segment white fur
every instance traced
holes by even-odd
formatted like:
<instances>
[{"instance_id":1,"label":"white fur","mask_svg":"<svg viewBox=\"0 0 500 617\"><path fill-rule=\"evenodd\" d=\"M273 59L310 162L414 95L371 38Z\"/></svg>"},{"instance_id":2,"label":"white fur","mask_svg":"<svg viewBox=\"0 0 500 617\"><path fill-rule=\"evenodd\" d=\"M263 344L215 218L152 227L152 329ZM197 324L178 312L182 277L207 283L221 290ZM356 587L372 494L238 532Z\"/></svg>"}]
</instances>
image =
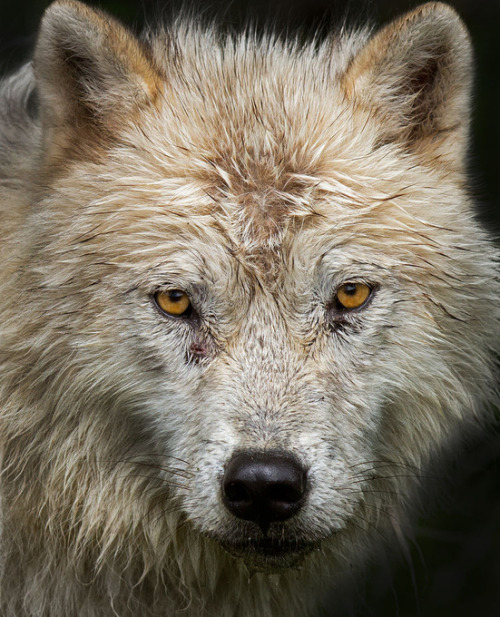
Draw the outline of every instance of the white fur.
<instances>
[{"instance_id":1,"label":"white fur","mask_svg":"<svg viewBox=\"0 0 500 617\"><path fill-rule=\"evenodd\" d=\"M0 443L2 462L2 518L0 612L3 617L133 616L301 617L313 611L325 586L338 586L381 535L402 526L427 465L488 419L495 401L495 355L500 350L497 250L475 219L464 179L470 84L470 49L465 29L453 11L440 3L423 6L373 37L360 31L305 45L249 35L223 37L217 30L184 23L141 44L116 22L77 3L64 0L47 9L33 63L2 83L0 106L0 223L2 227L0 290ZM236 450L285 450L297 456L308 470L309 492L305 506L289 521L271 526L270 536L314 540L318 546L299 561L269 561L250 552L237 558L220 546L259 538L258 526L234 518L222 504L220 483L226 464ZM150 299L157 289L185 289L199 314L197 325L161 316ZM372 301L363 309L340 318L328 308L337 287L354 279L374 287ZM34 120L25 105L34 87L41 105ZM193 355L193 343L205 351Z\"/></svg>"}]
</instances>

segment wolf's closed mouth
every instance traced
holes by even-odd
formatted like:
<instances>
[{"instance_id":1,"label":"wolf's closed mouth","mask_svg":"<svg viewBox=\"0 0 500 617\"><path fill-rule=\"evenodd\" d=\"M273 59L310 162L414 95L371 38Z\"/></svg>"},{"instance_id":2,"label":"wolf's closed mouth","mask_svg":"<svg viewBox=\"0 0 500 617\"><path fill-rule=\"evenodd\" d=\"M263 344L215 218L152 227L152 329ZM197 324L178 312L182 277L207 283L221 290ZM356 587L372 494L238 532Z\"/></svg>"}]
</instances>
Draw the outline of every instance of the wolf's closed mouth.
<instances>
[{"instance_id":1,"label":"wolf's closed mouth","mask_svg":"<svg viewBox=\"0 0 500 617\"><path fill-rule=\"evenodd\" d=\"M222 546L231 554L241 559L251 566L257 566L264 571L272 569L290 567L297 564L309 553L316 549L320 545L314 542L275 539L267 538L249 538L247 542L240 541L235 543L223 543Z\"/></svg>"}]
</instances>

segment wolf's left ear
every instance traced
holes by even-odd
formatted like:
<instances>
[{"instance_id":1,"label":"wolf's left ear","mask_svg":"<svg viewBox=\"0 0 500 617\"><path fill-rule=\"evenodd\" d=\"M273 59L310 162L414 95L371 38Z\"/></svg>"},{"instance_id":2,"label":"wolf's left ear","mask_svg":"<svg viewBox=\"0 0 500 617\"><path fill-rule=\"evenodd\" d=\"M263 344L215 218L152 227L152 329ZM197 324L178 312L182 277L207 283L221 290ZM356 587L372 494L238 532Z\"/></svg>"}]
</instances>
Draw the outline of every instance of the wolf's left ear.
<instances>
[{"instance_id":1,"label":"wolf's left ear","mask_svg":"<svg viewBox=\"0 0 500 617\"><path fill-rule=\"evenodd\" d=\"M452 8L439 2L425 4L391 23L373 36L354 58L343 76L343 84L347 97L380 118L381 141L397 141L430 162L441 162L456 170L463 168L467 145L470 110L470 97L472 77L472 53L470 39L464 24Z\"/></svg>"},{"instance_id":2,"label":"wolf's left ear","mask_svg":"<svg viewBox=\"0 0 500 617\"><path fill-rule=\"evenodd\" d=\"M74 0L58 0L47 9L42 20L33 61L47 148L59 150L59 155L70 152L75 143L81 150L87 144L92 148L120 127L129 116L154 99L159 88L160 76L146 47L130 32L118 22L104 13Z\"/></svg>"}]
</instances>

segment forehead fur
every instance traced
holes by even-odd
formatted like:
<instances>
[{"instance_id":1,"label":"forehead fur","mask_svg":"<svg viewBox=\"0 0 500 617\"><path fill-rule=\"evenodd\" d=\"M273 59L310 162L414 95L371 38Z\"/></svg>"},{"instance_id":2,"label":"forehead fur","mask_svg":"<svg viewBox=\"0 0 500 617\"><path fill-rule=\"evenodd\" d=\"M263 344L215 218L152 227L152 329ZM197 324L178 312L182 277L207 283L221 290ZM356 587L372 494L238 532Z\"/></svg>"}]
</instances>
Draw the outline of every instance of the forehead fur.
<instances>
[{"instance_id":1,"label":"forehead fur","mask_svg":"<svg viewBox=\"0 0 500 617\"><path fill-rule=\"evenodd\" d=\"M343 228L353 229L368 208L382 206L399 214L405 209L410 216L416 188L440 182L452 168L436 164L442 153L443 135L447 136L468 90L457 77L468 64L450 61L464 31L455 14L442 8L441 25L435 33L431 25L432 15L415 13L396 27L396 43L405 50L393 67L393 54L379 58L381 46L377 36L370 38L368 31L338 34L320 42L283 41L271 34L260 37L250 33L227 36L216 29L178 22L172 29L149 36L149 40L123 49L96 48L95 41L85 41L86 19L68 46L66 12L76 8L63 1L46 20L57 32L38 44L38 76L46 107L57 116L70 100L94 151L89 158L99 163L89 176L107 181L99 183L118 205L117 187L129 205L120 212L144 219L162 207L194 222L196 215L207 216L224 235L230 250L273 278L285 248L297 237L297 228L319 229L323 218L338 239ZM46 47L56 59L76 50L86 62L59 63L64 79L77 87L61 95L46 61ZM137 52L157 78L154 98L142 88L142 64L133 60ZM94 24L102 38L109 28L122 28L100 16ZM70 144L81 144L72 131L76 123L61 115ZM411 120L422 126L421 118L429 118L425 130L408 131ZM433 219L440 214L429 210L418 216ZM110 135L103 150L95 145L105 135ZM133 193L141 194L140 204L131 205ZM56 135L54 150L60 150L61 134ZM50 139L54 125L49 123L46 133ZM447 107L455 111L451 114L437 112ZM446 219L446 208L441 204L441 219ZM460 85L466 94L454 96ZM377 51L373 64L366 59ZM408 92L400 85L410 83ZM461 135L453 137L455 147ZM409 28L417 34L411 39Z\"/></svg>"},{"instance_id":2,"label":"forehead fur","mask_svg":"<svg viewBox=\"0 0 500 617\"><path fill-rule=\"evenodd\" d=\"M190 174L200 180L212 201L212 208L234 241L248 252L270 260L270 253L281 244L287 229L306 217L316 214L315 196L338 159L337 171L342 175L342 162L359 144L359 129L339 86L339 77L366 38L365 34L332 38L320 44L285 43L271 36L258 39L250 35L224 39L214 31L180 27L174 33L164 32L152 41L154 55L165 74L163 96L156 110L163 131L150 131L148 138L158 141L155 145L168 151L165 159L180 167L174 174Z\"/></svg>"}]
</instances>

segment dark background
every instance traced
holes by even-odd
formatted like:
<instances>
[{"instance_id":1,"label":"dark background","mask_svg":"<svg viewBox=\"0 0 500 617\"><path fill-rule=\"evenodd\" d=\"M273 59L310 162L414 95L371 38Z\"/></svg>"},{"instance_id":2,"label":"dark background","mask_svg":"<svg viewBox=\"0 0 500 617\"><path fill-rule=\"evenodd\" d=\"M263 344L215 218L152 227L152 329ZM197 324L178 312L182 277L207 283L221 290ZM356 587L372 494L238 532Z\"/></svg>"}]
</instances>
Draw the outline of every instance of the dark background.
<instances>
[{"instance_id":1,"label":"dark background","mask_svg":"<svg viewBox=\"0 0 500 617\"><path fill-rule=\"evenodd\" d=\"M415 539L410 541L409 554L397 549L369 569L365 590L356 589L356 595L365 595L366 600L355 614L360 617L500 617L500 439L494 431L490 435L470 443L466 453L451 471L444 496L420 518ZM449 2L462 16L471 32L476 53L476 94L473 112L473 142L471 154L471 184L478 201L478 214L497 238L500 230L500 68L500 0L454 0ZM222 13L224 21L236 27L248 18L264 22L270 19L279 27L300 27L308 30L325 29L347 16L348 23L383 23L418 4L412 0L269 0L234 0L230 3L219 0L210 2L210 8ZM39 20L49 0L0 0L0 71L7 72L29 57ZM104 8L137 30L163 13L167 3L153 0L104 0L88 3ZM349 611L338 615L333 604L325 609L325 617L345 617Z\"/></svg>"}]
</instances>

